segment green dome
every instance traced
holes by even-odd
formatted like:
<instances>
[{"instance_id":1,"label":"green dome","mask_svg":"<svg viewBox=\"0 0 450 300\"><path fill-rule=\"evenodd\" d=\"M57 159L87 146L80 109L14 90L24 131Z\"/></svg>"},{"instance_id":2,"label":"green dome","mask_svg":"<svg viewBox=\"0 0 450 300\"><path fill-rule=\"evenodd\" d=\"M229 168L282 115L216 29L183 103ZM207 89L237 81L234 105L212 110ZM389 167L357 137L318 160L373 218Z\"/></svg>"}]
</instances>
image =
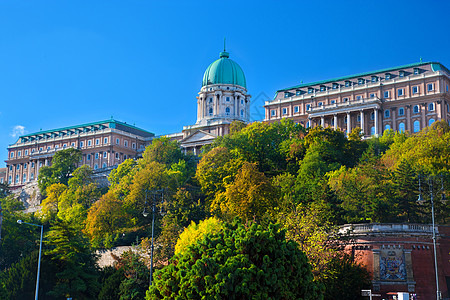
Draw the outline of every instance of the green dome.
<instances>
[{"instance_id":1,"label":"green dome","mask_svg":"<svg viewBox=\"0 0 450 300\"><path fill-rule=\"evenodd\" d=\"M207 85L216 84L229 84L238 85L246 88L246 82L244 74L240 66L235 62L229 58L229 53L225 52L220 52L220 58L215 61L209 65L204 74L203 78L202 87Z\"/></svg>"}]
</instances>

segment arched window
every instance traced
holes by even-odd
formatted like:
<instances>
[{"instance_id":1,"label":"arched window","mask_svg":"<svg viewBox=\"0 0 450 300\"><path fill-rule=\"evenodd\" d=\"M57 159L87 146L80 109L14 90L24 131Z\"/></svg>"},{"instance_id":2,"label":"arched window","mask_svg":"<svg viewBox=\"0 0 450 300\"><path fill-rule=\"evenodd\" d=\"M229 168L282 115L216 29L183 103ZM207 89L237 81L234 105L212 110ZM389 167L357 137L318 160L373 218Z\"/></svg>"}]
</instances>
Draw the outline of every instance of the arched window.
<instances>
[{"instance_id":1,"label":"arched window","mask_svg":"<svg viewBox=\"0 0 450 300\"><path fill-rule=\"evenodd\" d=\"M416 120L418 121L414 121L414 132L419 132L420 130L420 121Z\"/></svg>"},{"instance_id":2,"label":"arched window","mask_svg":"<svg viewBox=\"0 0 450 300\"><path fill-rule=\"evenodd\" d=\"M429 120L428 125L429 126L430 126L435 122L435 118L434 120L433 118Z\"/></svg>"},{"instance_id":3,"label":"arched window","mask_svg":"<svg viewBox=\"0 0 450 300\"><path fill-rule=\"evenodd\" d=\"M404 114L404 108L402 107L400 107L398 111L398 115L401 116L405 115Z\"/></svg>"},{"instance_id":4,"label":"arched window","mask_svg":"<svg viewBox=\"0 0 450 300\"><path fill-rule=\"evenodd\" d=\"M417 105L415 105L413 109L414 114L415 113L419 113L419 106Z\"/></svg>"},{"instance_id":5,"label":"arched window","mask_svg":"<svg viewBox=\"0 0 450 300\"><path fill-rule=\"evenodd\" d=\"M306 106L306 111L309 111L311 107L310 103L309 105L308 103Z\"/></svg>"},{"instance_id":6,"label":"arched window","mask_svg":"<svg viewBox=\"0 0 450 300\"><path fill-rule=\"evenodd\" d=\"M385 125L385 130L390 130L391 128L389 124Z\"/></svg>"},{"instance_id":7,"label":"arched window","mask_svg":"<svg viewBox=\"0 0 450 300\"><path fill-rule=\"evenodd\" d=\"M102 165L102 168L106 168L107 166L106 162L105 164L104 162Z\"/></svg>"},{"instance_id":8,"label":"arched window","mask_svg":"<svg viewBox=\"0 0 450 300\"><path fill-rule=\"evenodd\" d=\"M97 170L98 168L98 164L95 164L94 166L94 170Z\"/></svg>"},{"instance_id":9,"label":"arched window","mask_svg":"<svg viewBox=\"0 0 450 300\"><path fill-rule=\"evenodd\" d=\"M428 111L434 111L434 103L429 103L428 106Z\"/></svg>"},{"instance_id":10,"label":"arched window","mask_svg":"<svg viewBox=\"0 0 450 300\"><path fill-rule=\"evenodd\" d=\"M310 122L309 120L306 124L306 128L309 128L310 126Z\"/></svg>"},{"instance_id":11,"label":"arched window","mask_svg":"<svg viewBox=\"0 0 450 300\"><path fill-rule=\"evenodd\" d=\"M228 107L226 107L226 115L230 115L230 108Z\"/></svg>"},{"instance_id":12,"label":"arched window","mask_svg":"<svg viewBox=\"0 0 450 300\"><path fill-rule=\"evenodd\" d=\"M212 116L213 114L213 108L209 108L209 115Z\"/></svg>"},{"instance_id":13,"label":"arched window","mask_svg":"<svg viewBox=\"0 0 450 300\"><path fill-rule=\"evenodd\" d=\"M399 124L399 130L400 132L404 132L405 130L405 125L403 122Z\"/></svg>"},{"instance_id":14,"label":"arched window","mask_svg":"<svg viewBox=\"0 0 450 300\"><path fill-rule=\"evenodd\" d=\"M375 135L375 127L371 127L371 135Z\"/></svg>"},{"instance_id":15,"label":"arched window","mask_svg":"<svg viewBox=\"0 0 450 300\"><path fill-rule=\"evenodd\" d=\"M244 110L241 110L240 113L241 117L245 116L244 115Z\"/></svg>"},{"instance_id":16,"label":"arched window","mask_svg":"<svg viewBox=\"0 0 450 300\"><path fill-rule=\"evenodd\" d=\"M385 117L386 118L390 118L390 112L387 108L384 113Z\"/></svg>"}]
</instances>

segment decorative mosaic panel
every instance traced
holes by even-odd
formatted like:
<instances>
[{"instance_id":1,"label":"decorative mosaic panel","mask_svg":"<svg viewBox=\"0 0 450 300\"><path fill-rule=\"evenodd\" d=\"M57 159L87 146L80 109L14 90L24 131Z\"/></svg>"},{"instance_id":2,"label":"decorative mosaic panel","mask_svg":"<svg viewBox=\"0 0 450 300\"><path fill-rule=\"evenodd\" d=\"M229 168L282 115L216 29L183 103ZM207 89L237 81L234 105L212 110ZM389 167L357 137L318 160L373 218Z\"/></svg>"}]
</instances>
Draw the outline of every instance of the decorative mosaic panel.
<instances>
[{"instance_id":1,"label":"decorative mosaic panel","mask_svg":"<svg viewBox=\"0 0 450 300\"><path fill-rule=\"evenodd\" d=\"M389 247L389 248L380 250L380 280L391 280L398 281L407 279L407 275L405 263L405 257L403 251L404 250L400 248Z\"/></svg>"}]
</instances>

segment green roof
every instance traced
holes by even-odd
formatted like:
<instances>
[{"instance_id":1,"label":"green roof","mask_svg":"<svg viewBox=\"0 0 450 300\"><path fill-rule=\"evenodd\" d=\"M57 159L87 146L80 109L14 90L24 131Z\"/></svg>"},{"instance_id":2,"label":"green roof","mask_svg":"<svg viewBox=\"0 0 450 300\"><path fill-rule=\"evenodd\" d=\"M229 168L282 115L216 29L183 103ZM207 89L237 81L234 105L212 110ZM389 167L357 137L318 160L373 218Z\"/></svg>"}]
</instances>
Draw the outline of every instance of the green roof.
<instances>
[{"instance_id":1,"label":"green roof","mask_svg":"<svg viewBox=\"0 0 450 300\"><path fill-rule=\"evenodd\" d=\"M215 61L209 65L204 74L202 83L202 87L207 85L214 84L229 84L238 85L246 88L246 80L242 68L235 62L229 58L229 53L224 51L220 53L220 58Z\"/></svg>"},{"instance_id":2,"label":"green roof","mask_svg":"<svg viewBox=\"0 0 450 300\"><path fill-rule=\"evenodd\" d=\"M356 74L350 76L346 76L332 79L314 82L303 84L298 85L283 89L277 90L277 94L279 92L287 91L300 88L323 84L340 81L349 79L357 77L361 77L368 76L373 74L393 71L403 69L420 66L424 65L431 64L434 71L443 69L450 74L449 70L439 62L420 62L391 68L383 69L375 71Z\"/></svg>"},{"instance_id":3,"label":"green roof","mask_svg":"<svg viewBox=\"0 0 450 300\"><path fill-rule=\"evenodd\" d=\"M132 130L141 132L145 134L145 136L154 136L154 134L145 130L139 128L133 125L132 125L112 119L101 121L78 125L60 128L36 132L29 134L20 136L19 138L29 137L31 136L38 135L55 132L68 130L75 129L82 127L87 127L105 124L108 124L109 128L113 128L119 127L121 128L117 128L123 130L124 127Z\"/></svg>"}]
</instances>

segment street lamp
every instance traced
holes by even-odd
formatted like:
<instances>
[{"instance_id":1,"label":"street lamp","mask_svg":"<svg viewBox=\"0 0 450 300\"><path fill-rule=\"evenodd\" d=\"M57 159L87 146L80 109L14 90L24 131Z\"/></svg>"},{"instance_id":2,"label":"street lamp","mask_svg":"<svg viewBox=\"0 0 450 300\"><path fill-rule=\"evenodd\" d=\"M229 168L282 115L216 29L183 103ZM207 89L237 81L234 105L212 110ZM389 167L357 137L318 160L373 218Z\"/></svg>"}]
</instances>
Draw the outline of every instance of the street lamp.
<instances>
[{"instance_id":1,"label":"street lamp","mask_svg":"<svg viewBox=\"0 0 450 300\"><path fill-rule=\"evenodd\" d=\"M37 276L36 287L35 296L35 300L38 300L39 282L40 273L41 255L42 247L43 229L43 225L39 225L30 223L24 222L21 220L17 220L17 223L20 224L25 224L33 226L36 226L41 228L40 243L39 252L38 265Z\"/></svg>"},{"instance_id":2,"label":"street lamp","mask_svg":"<svg viewBox=\"0 0 450 300\"><path fill-rule=\"evenodd\" d=\"M153 196L152 209L152 227L151 238L152 236L151 243L151 255L150 274L150 287L152 284L152 280L153 262L154 242L154 227L155 215L156 201L156 197L157 193L161 193L161 194L163 198L163 189L159 189L161 190L156 190L152 191ZM149 213L146 211L147 197L147 192L146 190L146 194L144 210L142 214L145 217L147 217Z\"/></svg>"},{"instance_id":3,"label":"street lamp","mask_svg":"<svg viewBox=\"0 0 450 300\"><path fill-rule=\"evenodd\" d=\"M427 179L428 183L431 203L432 215L432 236L434 252L435 278L436 276L436 298L437 300L441 299L440 294L439 286L438 269L437 263L436 244L435 222L434 205L433 181L437 177L433 176L429 176ZM444 176L440 175L441 179L441 186L440 191L442 195L441 201L443 202L447 200L444 192L443 177ZM422 196L422 191L420 179L420 174L419 177L419 194L417 202L421 204L425 201Z\"/></svg>"}]
</instances>

